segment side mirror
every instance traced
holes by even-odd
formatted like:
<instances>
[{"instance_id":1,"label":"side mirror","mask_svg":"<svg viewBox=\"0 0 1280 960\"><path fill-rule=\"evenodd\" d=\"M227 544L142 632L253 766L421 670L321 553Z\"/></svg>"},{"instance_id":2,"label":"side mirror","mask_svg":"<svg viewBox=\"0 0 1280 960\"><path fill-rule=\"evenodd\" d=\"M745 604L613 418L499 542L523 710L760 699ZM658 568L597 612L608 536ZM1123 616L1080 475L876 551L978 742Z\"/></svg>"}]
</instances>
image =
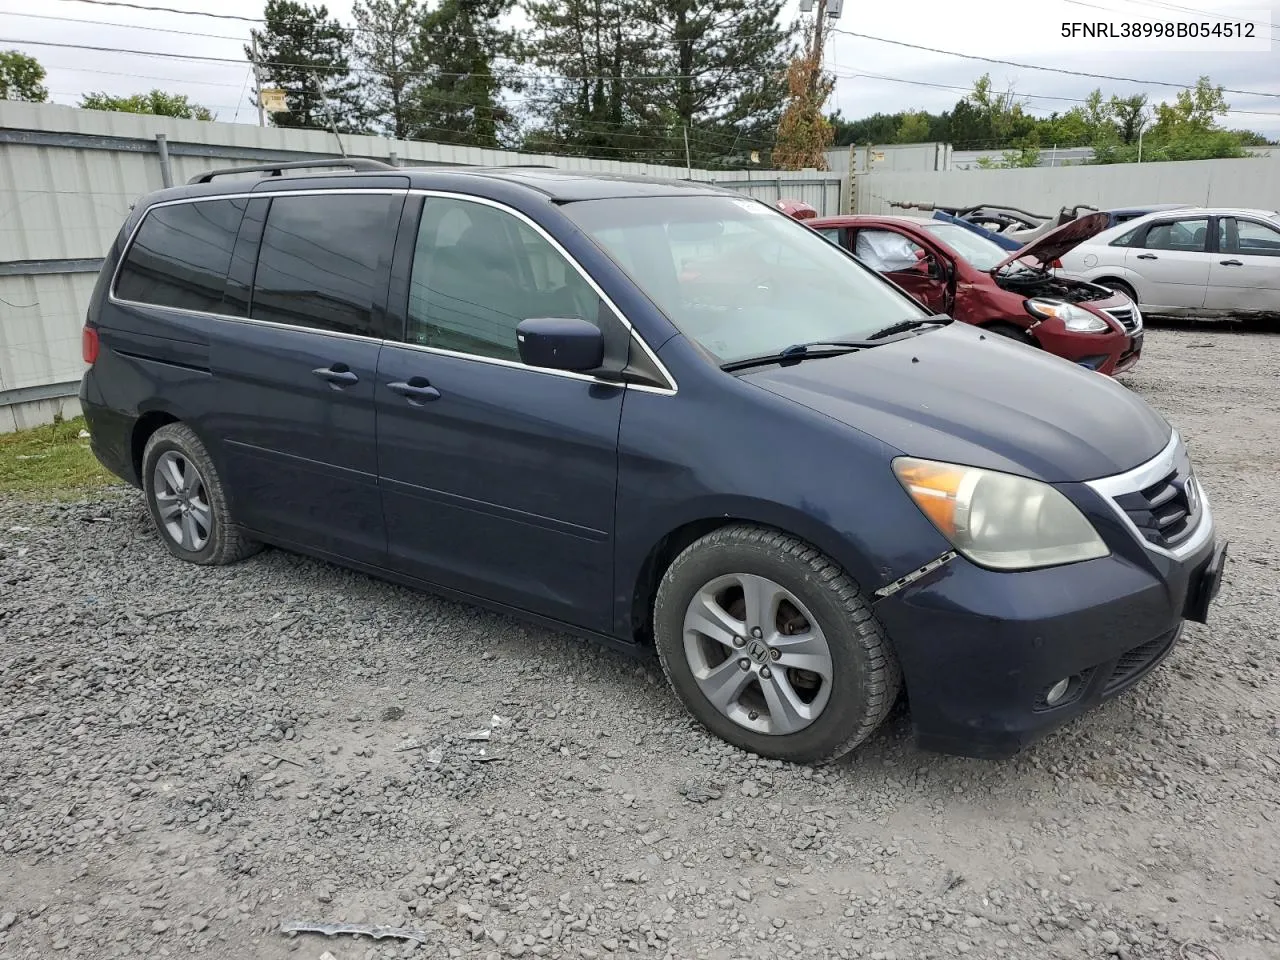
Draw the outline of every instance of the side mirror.
<instances>
[{"instance_id":1,"label":"side mirror","mask_svg":"<svg viewBox=\"0 0 1280 960\"><path fill-rule=\"evenodd\" d=\"M530 318L520 322L517 328L517 343L521 361L527 365L551 369L578 372L595 370L604 363L604 337L599 327L588 321L576 318Z\"/></svg>"}]
</instances>

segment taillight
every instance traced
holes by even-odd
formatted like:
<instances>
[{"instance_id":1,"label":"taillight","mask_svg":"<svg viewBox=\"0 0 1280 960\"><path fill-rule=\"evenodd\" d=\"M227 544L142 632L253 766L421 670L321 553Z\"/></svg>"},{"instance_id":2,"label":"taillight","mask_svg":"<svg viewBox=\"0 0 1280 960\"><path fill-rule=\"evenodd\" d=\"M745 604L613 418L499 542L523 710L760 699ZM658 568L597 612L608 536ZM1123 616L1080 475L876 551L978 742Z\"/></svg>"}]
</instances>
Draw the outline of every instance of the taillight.
<instances>
[{"instance_id":1,"label":"taillight","mask_svg":"<svg viewBox=\"0 0 1280 960\"><path fill-rule=\"evenodd\" d=\"M1062 269L1063 267L1062 261L1059 259L1054 259L1050 265L1052 269Z\"/></svg>"},{"instance_id":2,"label":"taillight","mask_svg":"<svg viewBox=\"0 0 1280 960\"><path fill-rule=\"evenodd\" d=\"M100 344L98 334L95 328L85 325L82 331L82 356L84 363L91 365L95 363L99 353Z\"/></svg>"}]
</instances>

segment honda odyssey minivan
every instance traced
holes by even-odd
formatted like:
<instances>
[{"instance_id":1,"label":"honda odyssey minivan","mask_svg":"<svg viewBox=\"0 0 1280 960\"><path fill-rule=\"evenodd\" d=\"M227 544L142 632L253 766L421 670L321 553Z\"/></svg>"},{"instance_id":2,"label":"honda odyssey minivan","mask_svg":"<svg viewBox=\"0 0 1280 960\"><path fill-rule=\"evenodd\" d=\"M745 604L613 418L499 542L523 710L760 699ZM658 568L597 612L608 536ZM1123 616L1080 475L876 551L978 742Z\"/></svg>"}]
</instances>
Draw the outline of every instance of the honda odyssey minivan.
<instances>
[{"instance_id":1,"label":"honda odyssey minivan","mask_svg":"<svg viewBox=\"0 0 1280 960\"><path fill-rule=\"evenodd\" d=\"M853 257L769 205L709 185L531 169L404 169L350 160L350 172L301 175L289 165L210 173L138 201L107 257L86 317L82 401L100 462L142 491L160 540L173 555L196 564L231 564L268 544L504 611L634 651L654 649L678 698L712 733L760 755L807 763L827 762L867 739L905 692L917 741L928 749L999 758L1140 680L1171 651L1186 620L1206 621L1226 556L1182 438L1141 399L1110 379L927 310ZM709 282L688 264L735 262L733 282Z\"/></svg>"}]
</instances>

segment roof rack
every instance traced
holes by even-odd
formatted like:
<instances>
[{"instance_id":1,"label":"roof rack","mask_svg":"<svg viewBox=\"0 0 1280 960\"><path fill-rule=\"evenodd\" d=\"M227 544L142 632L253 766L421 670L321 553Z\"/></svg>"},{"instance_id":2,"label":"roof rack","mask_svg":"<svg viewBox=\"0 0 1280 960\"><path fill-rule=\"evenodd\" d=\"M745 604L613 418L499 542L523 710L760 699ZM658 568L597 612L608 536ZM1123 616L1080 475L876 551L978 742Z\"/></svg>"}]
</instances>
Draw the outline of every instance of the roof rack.
<instances>
[{"instance_id":1,"label":"roof rack","mask_svg":"<svg viewBox=\"0 0 1280 960\"><path fill-rule=\"evenodd\" d=\"M269 176L280 177L285 170L324 168L347 168L355 172L394 170L400 169L381 160L362 158L351 158L335 157L328 159L297 161L215 169L198 175L188 180L189 184L210 183L215 177L256 172L261 172Z\"/></svg>"}]
</instances>

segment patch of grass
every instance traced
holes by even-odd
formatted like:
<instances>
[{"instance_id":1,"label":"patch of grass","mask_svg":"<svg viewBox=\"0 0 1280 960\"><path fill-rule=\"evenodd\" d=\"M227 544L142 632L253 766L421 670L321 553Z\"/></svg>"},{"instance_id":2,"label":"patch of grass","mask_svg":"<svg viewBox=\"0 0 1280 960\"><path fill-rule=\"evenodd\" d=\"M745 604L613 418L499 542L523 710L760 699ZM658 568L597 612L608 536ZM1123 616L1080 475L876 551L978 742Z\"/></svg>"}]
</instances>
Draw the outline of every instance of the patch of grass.
<instances>
[{"instance_id":1,"label":"patch of grass","mask_svg":"<svg viewBox=\"0 0 1280 960\"><path fill-rule=\"evenodd\" d=\"M0 435L0 494L11 493L61 497L119 483L117 479L100 465L90 449L88 438L79 436L87 428L83 418L75 418L23 431Z\"/></svg>"}]
</instances>

